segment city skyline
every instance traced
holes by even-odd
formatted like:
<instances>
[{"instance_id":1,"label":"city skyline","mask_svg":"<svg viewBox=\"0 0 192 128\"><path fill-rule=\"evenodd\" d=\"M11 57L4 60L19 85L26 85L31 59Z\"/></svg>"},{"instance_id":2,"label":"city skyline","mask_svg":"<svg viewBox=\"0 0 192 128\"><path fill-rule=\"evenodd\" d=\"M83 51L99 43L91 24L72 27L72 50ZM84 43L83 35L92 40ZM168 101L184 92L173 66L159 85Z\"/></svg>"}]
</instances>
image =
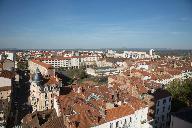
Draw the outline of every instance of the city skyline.
<instances>
[{"instance_id":1,"label":"city skyline","mask_svg":"<svg viewBox=\"0 0 192 128\"><path fill-rule=\"evenodd\" d=\"M36 1L31 0L27 1L22 0L16 1L1 0L0 3L0 48L9 48L32 49L68 49L83 48L87 49L94 48L123 48L121 47L130 48L160 48L183 49L192 49L192 37L191 39L192 31L192 2L189 0L172 0L168 1L164 0L158 1L154 1L150 0L146 1L133 1L121 0L123 1L107 0L103 1L99 0L87 1L89 0L81 1L70 1L66 0L62 1L52 1L48 0Z\"/></svg>"}]
</instances>

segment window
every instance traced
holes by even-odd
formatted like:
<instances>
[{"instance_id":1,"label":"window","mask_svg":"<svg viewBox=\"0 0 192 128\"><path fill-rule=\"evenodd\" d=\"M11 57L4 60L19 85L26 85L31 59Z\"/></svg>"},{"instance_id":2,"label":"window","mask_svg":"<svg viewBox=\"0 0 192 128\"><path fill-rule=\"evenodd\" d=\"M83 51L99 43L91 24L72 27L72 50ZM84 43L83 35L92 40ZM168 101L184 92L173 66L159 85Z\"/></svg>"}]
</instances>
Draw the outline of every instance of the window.
<instances>
[{"instance_id":1,"label":"window","mask_svg":"<svg viewBox=\"0 0 192 128\"><path fill-rule=\"evenodd\" d=\"M170 127L170 122L167 122L166 125L168 127Z\"/></svg>"},{"instance_id":2,"label":"window","mask_svg":"<svg viewBox=\"0 0 192 128\"><path fill-rule=\"evenodd\" d=\"M163 102L164 105L166 103L166 99L164 99Z\"/></svg>"},{"instance_id":3,"label":"window","mask_svg":"<svg viewBox=\"0 0 192 128\"><path fill-rule=\"evenodd\" d=\"M159 109L158 108L156 113L158 114L159 113Z\"/></svg>"},{"instance_id":4,"label":"window","mask_svg":"<svg viewBox=\"0 0 192 128\"><path fill-rule=\"evenodd\" d=\"M159 121L155 120L155 124L157 124L157 122Z\"/></svg>"},{"instance_id":5,"label":"window","mask_svg":"<svg viewBox=\"0 0 192 128\"><path fill-rule=\"evenodd\" d=\"M116 124L116 128L119 126L119 121L117 121Z\"/></svg>"},{"instance_id":6,"label":"window","mask_svg":"<svg viewBox=\"0 0 192 128\"><path fill-rule=\"evenodd\" d=\"M130 122L132 122L132 118L130 116Z\"/></svg>"},{"instance_id":7,"label":"window","mask_svg":"<svg viewBox=\"0 0 192 128\"><path fill-rule=\"evenodd\" d=\"M163 107L163 113L165 111L165 107Z\"/></svg>"},{"instance_id":8,"label":"window","mask_svg":"<svg viewBox=\"0 0 192 128\"><path fill-rule=\"evenodd\" d=\"M169 113L167 113L167 120L169 117Z\"/></svg>"},{"instance_id":9,"label":"window","mask_svg":"<svg viewBox=\"0 0 192 128\"><path fill-rule=\"evenodd\" d=\"M110 128L113 128L113 123L110 123Z\"/></svg>"},{"instance_id":10,"label":"window","mask_svg":"<svg viewBox=\"0 0 192 128\"><path fill-rule=\"evenodd\" d=\"M168 110L172 109L171 108L171 105L169 105Z\"/></svg>"},{"instance_id":11,"label":"window","mask_svg":"<svg viewBox=\"0 0 192 128\"><path fill-rule=\"evenodd\" d=\"M53 98L53 94L51 94L51 98Z\"/></svg>"},{"instance_id":12,"label":"window","mask_svg":"<svg viewBox=\"0 0 192 128\"><path fill-rule=\"evenodd\" d=\"M127 124L127 121L126 118L124 124Z\"/></svg>"},{"instance_id":13,"label":"window","mask_svg":"<svg viewBox=\"0 0 192 128\"><path fill-rule=\"evenodd\" d=\"M160 101L158 101L157 106L159 106Z\"/></svg>"},{"instance_id":14,"label":"window","mask_svg":"<svg viewBox=\"0 0 192 128\"><path fill-rule=\"evenodd\" d=\"M164 115L162 115L162 121L164 121Z\"/></svg>"},{"instance_id":15,"label":"window","mask_svg":"<svg viewBox=\"0 0 192 128\"><path fill-rule=\"evenodd\" d=\"M47 99L47 93L45 93L45 99Z\"/></svg>"}]
</instances>

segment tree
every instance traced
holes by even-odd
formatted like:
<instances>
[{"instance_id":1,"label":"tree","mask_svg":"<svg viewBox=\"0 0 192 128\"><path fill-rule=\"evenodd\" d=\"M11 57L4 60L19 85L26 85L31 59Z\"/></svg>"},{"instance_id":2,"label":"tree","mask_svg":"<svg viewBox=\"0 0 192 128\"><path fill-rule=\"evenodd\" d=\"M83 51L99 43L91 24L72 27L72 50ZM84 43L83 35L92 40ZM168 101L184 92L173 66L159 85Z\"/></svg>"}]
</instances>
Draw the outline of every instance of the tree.
<instances>
[{"instance_id":1,"label":"tree","mask_svg":"<svg viewBox=\"0 0 192 128\"><path fill-rule=\"evenodd\" d=\"M172 107L173 109L171 110L176 111L184 107L192 107L192 99L191 101L192 95L192 81L191 79L187 79L183 81L179 80L175 80L168 85L166 89L171 93L173 98L172 103L173 101Z\"/></svg>"},{"instance_id":2,"label":"tree","mask_svg":"<svg viewBox=\"0 0 192 128\"><path fill-rule=\"evenodd\" d=\"M23 70L28 68L28 62L26 61L19 61L17 64L17 68Z\"/></svg>"},{"instance_id":3,"label":"tree","mask_svg":"<svg viewBox=\"0 0 192 128\"><path fill-rule=\"evenodd\" d=\"M2 57L3 59L7 59L8 55L7 54L3 54Z\"/></svg>"}]
</instances>

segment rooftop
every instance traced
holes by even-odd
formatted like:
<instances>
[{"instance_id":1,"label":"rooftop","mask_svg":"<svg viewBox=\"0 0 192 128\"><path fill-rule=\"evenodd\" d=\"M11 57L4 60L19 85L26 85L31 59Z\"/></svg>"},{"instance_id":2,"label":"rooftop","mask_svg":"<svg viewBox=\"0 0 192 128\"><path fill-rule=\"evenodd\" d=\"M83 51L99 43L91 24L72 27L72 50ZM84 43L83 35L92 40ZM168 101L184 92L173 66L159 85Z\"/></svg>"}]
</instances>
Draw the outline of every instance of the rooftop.
<instances>
[{"instance_id":1,"label":"rooftop","mask_svg":"<svg viewBox=\"0 0 192 128\"><path fill-rule=\"evenodd\" d=\"M45 63L37 60L31 60L32 62L42 66L43 67L45 67L47 69L51 69L52 67L52 65L48 64Z\"/></svg>"}]
</instances>

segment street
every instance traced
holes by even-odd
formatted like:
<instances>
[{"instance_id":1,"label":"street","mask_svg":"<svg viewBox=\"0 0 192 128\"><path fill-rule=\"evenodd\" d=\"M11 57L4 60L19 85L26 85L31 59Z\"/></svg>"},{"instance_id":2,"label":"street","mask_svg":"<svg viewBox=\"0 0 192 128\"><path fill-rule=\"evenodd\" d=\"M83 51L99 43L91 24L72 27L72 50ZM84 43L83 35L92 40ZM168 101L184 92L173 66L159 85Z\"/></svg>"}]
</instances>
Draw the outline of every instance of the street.
<instances>
[{"instance_id":1,"label":"street","mask_svg":"<svg viewBox=\"0 0 192 128\"><path fill-rule=\"evenodd\" d=\"M19 77L19 81L14 81L13 83L11 99L11 108L9 116L7 123L7 127L19 126L21 123L22 118L27 114L31 112L31 109L29 105L28 104L28 97L30 94L30 85L29 78L30 80L29 72L26 70L22 71L20 70L18 71Z\"/></svg>"}]
</instances>

